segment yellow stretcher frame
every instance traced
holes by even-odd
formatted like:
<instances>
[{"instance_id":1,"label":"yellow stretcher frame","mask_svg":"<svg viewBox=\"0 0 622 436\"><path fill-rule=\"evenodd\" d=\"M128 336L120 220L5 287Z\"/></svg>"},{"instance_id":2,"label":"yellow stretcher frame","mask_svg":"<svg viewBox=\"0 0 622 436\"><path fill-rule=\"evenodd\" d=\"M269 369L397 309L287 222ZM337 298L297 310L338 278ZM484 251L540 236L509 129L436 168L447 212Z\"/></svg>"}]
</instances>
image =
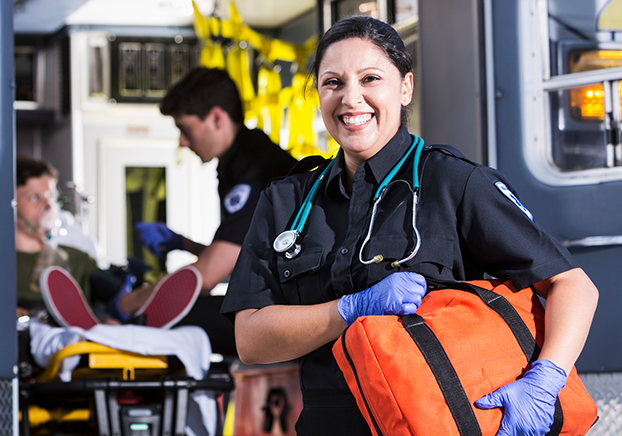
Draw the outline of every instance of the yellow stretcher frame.
<instances>
[{"instance_id":1,"label":"yellow stretcher frame","mask_svg":"<svg viewBox=\"0 0 622 436\"><path fill-rule=\"evenodd\" d=\"M100 436L122 435L122 428L119 417L120 408L117 402L117 391L124 389L150 390L159 389L164 390L164 401L162 417L162 434L184 435L189 391L196 389L204 389L224 394L234 389L234 381L228 369L212 371L201 381L178 373L171 376L171 369L168 356L145 355L120 350L92 342L84 341L66 347L55 353L45 370L31 383L20 383L20 409L19 418L24 436L30 436L31 428L36 429L49 422L61 423L96 420ZM70 409L61 407L45 408L31 402L33 394L44 392L48 395L56 388L65 392L75 387L76 395L93 395L94 407ZM63 359L79 355L87 355L88 367L75 369L72 373L72 382L62 382L58 377ZM222 421L218 425L218 432L222 434ZM219 410L219 419L223 413Z\"/></svg>"},{"instance_id":2,"label":"yellow stretcher frame","mask_svg":"<svg viewBox=\"0 0 622 436\"><path fill-rule=\"evenodd\" d=\"M143 355L136 353L119 350L103 345L91 342L81 342L68 346L60 350L53 356L45 370L36 380L40 382L46 382L54 380L58 377L58 372L64 359L77 355L89 354L88 362L90 369L115 369L122 370L123 380L134 380L136 375L136 369L157 369L159 370L168 369L168 361L167 356L161 356ZM78 369L79 373L73 376L80 376L82 371Z\"/></svg>"}]
</instances>

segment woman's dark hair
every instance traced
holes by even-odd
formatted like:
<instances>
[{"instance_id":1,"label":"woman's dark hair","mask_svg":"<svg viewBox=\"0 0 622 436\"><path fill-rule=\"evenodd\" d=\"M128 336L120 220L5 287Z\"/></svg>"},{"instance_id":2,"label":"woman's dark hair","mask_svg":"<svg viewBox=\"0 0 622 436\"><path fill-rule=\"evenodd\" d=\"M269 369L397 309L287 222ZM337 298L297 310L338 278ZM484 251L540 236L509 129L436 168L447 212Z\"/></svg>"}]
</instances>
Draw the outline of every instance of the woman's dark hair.
<instances>
[{"instance_id":1,"label":"woman's dark hair","mask_svg":"<svg viewBox=\"0 0 622 436\"><path fill-rule=\"evenodd\" d=\"M344 19L336 23L326 31L318 43L315 58L308 73L317 80L320 65L327 49L333 44L349 38L359 38L372 43L382 50L390 61L398 70L402 78L412 71L412 59L398 33L388 24L374 18L363 16L357 16ZM407 124L407 112L402 106L401 120L403 124Z\"/></svg>"},{"instance_id":2,"label":"woman's dark hair","mask_svg":"<svg viewBox=\"0 0 622 436\"><path fill-rule=\"evenodd\" d=\"M225 71L217 69L211 69L203 67L197 67L191 71L181 80L169 90L167 94L160 103L160 112L164 115L178 116L185 115L194 115L203 120L214 106L218 106L227 112L234 123L243 123L244 115L238 90L234 82Z\"/></svg>"},{"instance_id":3,"label":"woman's dark hair","mask_svg":"<svg viewBox=\"0 0 622 436\"><path fill-rule=\"evenodd\" d=\"M58 178L58 171L52 164L44 160L38 160L29 156L23 155L18 155L16 158L16 186L25 186L30 178L37 178L46 175L50 176L56 179Z\"/></svg>"}]
</instances>

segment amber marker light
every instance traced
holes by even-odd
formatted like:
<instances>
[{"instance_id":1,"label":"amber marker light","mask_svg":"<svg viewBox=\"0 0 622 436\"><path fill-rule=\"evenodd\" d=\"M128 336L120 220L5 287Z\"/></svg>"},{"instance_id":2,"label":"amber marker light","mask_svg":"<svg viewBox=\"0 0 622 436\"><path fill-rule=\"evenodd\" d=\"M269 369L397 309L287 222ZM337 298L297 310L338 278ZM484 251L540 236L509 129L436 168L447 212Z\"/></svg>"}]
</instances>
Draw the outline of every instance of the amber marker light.
<instances>
[{"instance_id":1,"label":"amber marker light","mask_svg":"<svg viewBox=\"0 0 622 436\"><path fill-rule=\"evenodd\" d=\"M602 121L604 118L604 94L602 84L594 84L584 87L576 88L569 90L570 102L570 110L573 118L580 121ZM622 50L589 50L581 52L574 52L570 54L569 63L569 72L572 73L602 69L620 67L622 66ZM622 86L620 86L620 94L622 102Z\"/></svg>"}]
</instances>

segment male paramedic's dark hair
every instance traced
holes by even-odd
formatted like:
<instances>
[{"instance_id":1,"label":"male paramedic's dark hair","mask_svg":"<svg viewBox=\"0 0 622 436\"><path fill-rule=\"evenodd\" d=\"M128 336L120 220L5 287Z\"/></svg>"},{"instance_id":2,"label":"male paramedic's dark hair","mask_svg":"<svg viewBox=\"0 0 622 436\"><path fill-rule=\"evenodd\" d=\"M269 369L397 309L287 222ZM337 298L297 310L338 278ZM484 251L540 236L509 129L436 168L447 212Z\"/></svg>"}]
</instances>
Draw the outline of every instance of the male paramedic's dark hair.
<instances>
[{"instance_id":1,"label":"male paramedic's dark hair","mask_svg":"<svg viewBox=\"0 0 622 436\"><path fill-rule=\"evenodd\" d=\"M185 77L170 89L160 104L160 112L164 115L178 116L185 115L195 115L203 120L214 106L218 106L227 112L230 118L236 123L243 123L244 116L238 90L235 84L225 71L217 69L210 69L203 67L198 67L189 72Z\"/></svg>"},{"instance_id":2,"label":"male paramedic's dark hair","mask_svg":"<svg viewBox=\"0 0 622 436\"><path fill-rule=\"evenodd\" d=\"M46 175L50 176L58 180L58 170L50 163L43 160L38 160L26 155L18 155L16 158L16 185L19 187L27 184L28 179L33 178L37 178Z\"/></svg>"},{"instance_id":3,"label":"male paramedic's dark hair","mask_svg":"<svg viewBox=\"0 0 622 436\"><path fill-rule=\"evenodd\" d=\"M326 31L317 45L315 60L311 66L310 73L314 76L317 82L320 65L327 49L333 44L349 38L359 38L370 42L374 44L384 52L387 57L398 70L403 79L407 73L412 72L412 59L402 40L396 31L389 25L379 20L370 17L360 16L346 18L340 21L335 24ZM408 119L406 109L402 106L401 117L402 124L407 124Z\"/></svg>"}]
</instances>

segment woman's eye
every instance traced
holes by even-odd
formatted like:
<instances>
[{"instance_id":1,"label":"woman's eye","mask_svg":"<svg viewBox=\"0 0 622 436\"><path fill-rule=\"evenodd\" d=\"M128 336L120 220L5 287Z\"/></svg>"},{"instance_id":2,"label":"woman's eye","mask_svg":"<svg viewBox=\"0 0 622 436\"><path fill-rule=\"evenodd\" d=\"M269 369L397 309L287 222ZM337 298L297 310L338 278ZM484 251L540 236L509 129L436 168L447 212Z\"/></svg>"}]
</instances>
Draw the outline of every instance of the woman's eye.
<instances>
[{"instance_id":1,"label":"woman's eye","mask_svg":"<svg viewBox=\"0 0 622 436\"><path fill-rule=\"evenodd\" d=\"M338 86L340 82L339 81L338 79L328 79L324 81L324 86L328 86L331 87Z\"/></svg>"},{"instance_id":2,"label":"woman's eye","mask_svg":"<svg viewBox=\"0 0 622 436\"><path fill-rule=\"evenodd\" d=\"M363 82L366 83L373 82L379 80L381 80L381 78L377 76L366 76L363 78Z\"/></svg>"},{"instance_id":3,"label":"woman's eye","mask_svg":"<svg viewBox=\"0 0 622 436\"><path fill-rule=\"evenodd\" d=\"M29 201L32 202L38 202L40 198L38 194L33 194L29 197Z\"/></svg>"}]
</instances>

